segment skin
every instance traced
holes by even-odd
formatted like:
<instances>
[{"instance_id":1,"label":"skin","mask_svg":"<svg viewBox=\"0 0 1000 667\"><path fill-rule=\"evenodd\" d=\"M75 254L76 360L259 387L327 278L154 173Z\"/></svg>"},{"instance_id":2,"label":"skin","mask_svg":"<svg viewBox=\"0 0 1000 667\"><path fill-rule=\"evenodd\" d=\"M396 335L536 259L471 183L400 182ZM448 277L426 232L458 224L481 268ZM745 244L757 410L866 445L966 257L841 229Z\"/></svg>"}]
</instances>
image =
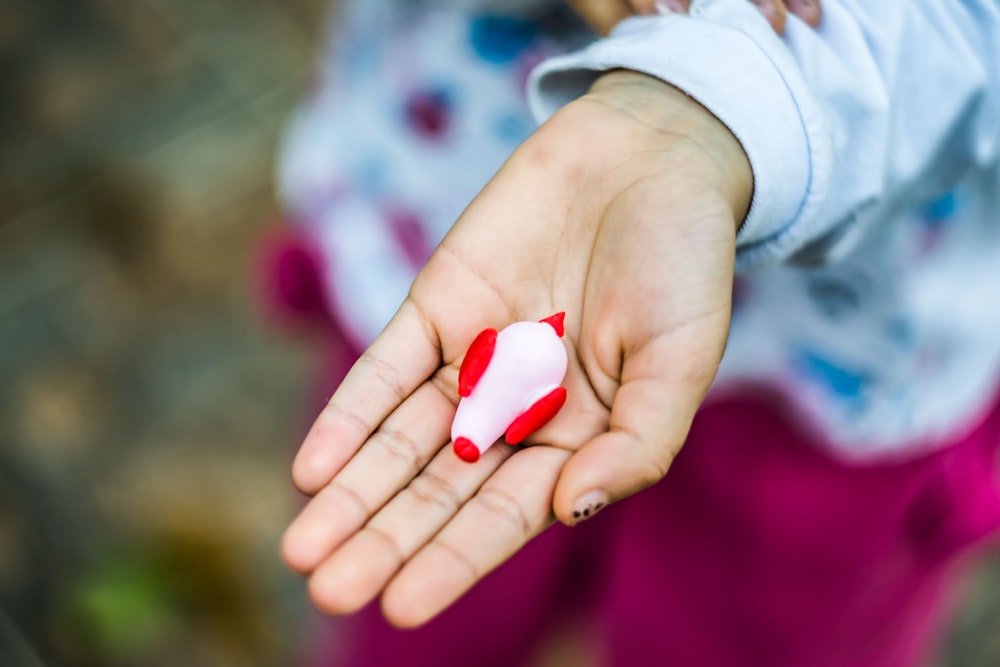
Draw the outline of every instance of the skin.
<instances>
[{"instance_id":1,"label":"skin","mask_svg":"<svg viewBox=\"0 0 1000 667\"><path fill-rule=\"evenodd\" d=\"M658 13L656 0L569 0L569 4L599 33L606 34L622 20L634 15L649 15ZM754 4L768 21L777 33L783 33L789 12L793 14L812 27L818 26L822 17L822 10L820 0L748 0ZM660 0L660 3L674 12L687 13L691 0Z\"/></svg>"},{"instance_id":2,"label":"skin","mask_svg":"<svg viewBox=\"0 0 1000 667\"><path fill-rule=\"evenodd\" d=\"M417 278L396 316L350 372L308 434L293 465L294 482L312 498L287 530L281 547L288 565L309 577L309 592L317 608L332 613L351 613L379 595L388 621L405 628L427 622L556 519L571 525L600 502L616 502L659 481L666 473L717 370L727 338L732 294L736 228L746 215L753 189L752 172L741 146L724 125L691 98L665 83L633 72L613 71L600 78L587 95L565 106L520 147L463 214ZM461 462L449 448L448 434L457 401L457 371L469 343L482 329L540 317L565 309L569 399L563 410L522 449L496 444L475 465Z\"/></svg>"}]
</instances>

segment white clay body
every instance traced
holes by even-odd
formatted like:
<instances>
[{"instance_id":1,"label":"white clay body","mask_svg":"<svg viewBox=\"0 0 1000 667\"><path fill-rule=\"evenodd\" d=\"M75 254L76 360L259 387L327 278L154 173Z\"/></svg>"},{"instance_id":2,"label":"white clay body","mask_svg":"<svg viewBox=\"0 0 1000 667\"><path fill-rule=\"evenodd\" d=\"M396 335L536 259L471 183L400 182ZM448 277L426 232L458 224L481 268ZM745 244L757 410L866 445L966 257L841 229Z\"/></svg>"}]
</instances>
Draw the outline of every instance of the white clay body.
<instances>
[{"instance_id":1,"label":"white clay body","mask_svg":"<svg viewBox=\"0 0 1000 667\"><path fill-rule=\"evenodd\" d=\"M524 321L512 324L498 333L493 354L486 369L469 396L461 399L453 423L451 433L453 441L463 437L471 441L482 453L503 436L510 424L536 401L558 387L564 378L567 367L567 354L564 344L551 325L545 323Z\"/></svg>"}]
</instances>

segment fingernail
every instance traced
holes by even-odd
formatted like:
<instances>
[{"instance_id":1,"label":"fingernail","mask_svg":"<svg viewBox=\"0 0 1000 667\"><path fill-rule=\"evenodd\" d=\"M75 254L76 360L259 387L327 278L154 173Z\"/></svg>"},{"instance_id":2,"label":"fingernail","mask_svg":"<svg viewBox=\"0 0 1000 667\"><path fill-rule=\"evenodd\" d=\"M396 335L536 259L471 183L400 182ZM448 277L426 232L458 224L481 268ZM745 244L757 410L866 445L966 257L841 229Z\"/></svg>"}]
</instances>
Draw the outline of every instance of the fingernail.
<instances>
[{"instance_id":1,"label":"fingernail","mask_svg":"<svg viewBox=\"0 0 1000 667\"><path fill-rule=\"evenodd\" d=\"M601 491L592 491L585 494L578 499L574 506L573 517L577 522L588 519L606 506L607 502L606 494Z\"/></svg>"},{"instance_id":2,"label":"fingernail","mask_svg":"<svg viewBox=\"0 0 1000 667\"><path fill-rule=\"evenodd\" d=\"M654 5L658 13L662 14L681 13L686 13L686 9L683 3L679 0L657 0Z\"/></svg>"}]
</instances>

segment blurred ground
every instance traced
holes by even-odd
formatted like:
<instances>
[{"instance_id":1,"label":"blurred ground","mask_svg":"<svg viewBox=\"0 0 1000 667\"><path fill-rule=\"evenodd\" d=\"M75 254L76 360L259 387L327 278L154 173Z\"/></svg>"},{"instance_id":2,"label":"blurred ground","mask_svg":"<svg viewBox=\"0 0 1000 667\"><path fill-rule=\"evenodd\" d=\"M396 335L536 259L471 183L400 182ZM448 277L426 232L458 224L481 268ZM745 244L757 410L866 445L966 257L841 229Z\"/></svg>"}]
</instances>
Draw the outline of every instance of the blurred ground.
<instances>
[{"instance_id":1,"label":"blurred ground","mask_svg":"<svg viewBox=\"0 0 1000 667\"><path fill-rule=\"evenodd\" d=\"M271 185L274 147L284 118L305 87L325 0L2 0L0 7L0 571L0 665L293 665L303 653L302 628L310 623L301 584L280 565L275 543L297 504L287 476L289 456L306 417L302 404L309 357L300 344L264 332L252 305L252 249L257 238L278 216ZM1000 566L971 582L964 611L940 665L1000 665Z\"/></svg>"},{"instance_id":2,"label":"blurred ground","mask_svg":"<svg viewBox=\"0 0 1000 667\"><path fill-rule=\"evenodd\" d=\"M307 359L300 346L265 333L251 303L252 250L258 236L278 215L272 189L273 154L280 126L305 88L325 2L319 0L3 0L0 4L0 481L0 664L30 664L29 651L49 665L294 665L305 603L301 582L286 572L277 555L277 538L297 504L287 472L292 449L307 417L301 403ZM4 654L18 634L23 641L17 659Z\"/></svg>"}]
</instances>

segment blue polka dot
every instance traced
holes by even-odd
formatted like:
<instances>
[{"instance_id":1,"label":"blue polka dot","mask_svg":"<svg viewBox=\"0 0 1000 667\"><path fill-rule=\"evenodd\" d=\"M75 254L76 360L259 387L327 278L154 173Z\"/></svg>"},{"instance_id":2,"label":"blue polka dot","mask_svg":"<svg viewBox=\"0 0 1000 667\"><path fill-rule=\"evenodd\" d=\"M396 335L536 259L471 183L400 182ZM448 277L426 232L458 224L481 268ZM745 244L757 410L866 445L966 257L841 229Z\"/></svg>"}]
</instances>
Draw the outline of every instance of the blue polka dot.
<instances>
[{"instance_id":1,"label":"blue polka dot","mask_svg":"<svg viewBox=\"0 0 1000 667\"><path fill-rule=\"evenodd\" d=\"M797 354L796 363L808 377L822 383L830 389L832 393L843 398L856 399L860 398L864 389L870 384L871 379L867 374L846 369L815 352L807 350L802 350Z\"/></svg>"},{"instance_id":2,"label":"blue polka dot","mask_svg":"<svg viewBox=\"0 0 1000 667\"><path fill-rule=\"evenodd\" d=\"M929 225L940 225L947 221L953 217L958 208L958 200L954 192L947 192L927 205L924 211L924 216Z\"/></svg>"},{"instance_id":3,"label":"blue polka dot","mask_svg":"<svg viewBox=\"0 0 1000 667\"><path fill-rule=\"evenodd\" d=\"M531 22L507 16L483 16L473 20L470 29L470 42L477 55L487 62L502 64L511 62L533 42L537 35L537 27Z\"/></svg>"}]
</instances>

